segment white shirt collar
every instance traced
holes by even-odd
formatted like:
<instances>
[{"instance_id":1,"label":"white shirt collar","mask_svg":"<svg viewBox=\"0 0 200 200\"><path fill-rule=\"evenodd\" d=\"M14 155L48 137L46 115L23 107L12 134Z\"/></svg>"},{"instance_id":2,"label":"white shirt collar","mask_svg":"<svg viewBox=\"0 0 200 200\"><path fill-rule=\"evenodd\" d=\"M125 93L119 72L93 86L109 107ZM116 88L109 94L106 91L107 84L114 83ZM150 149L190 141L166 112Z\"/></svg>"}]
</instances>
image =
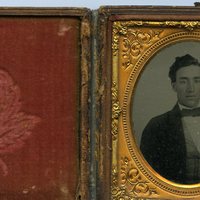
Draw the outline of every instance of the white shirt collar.
<instances>
[{"instance_id":1,"label":"white shirt collar","mask_svg":"<svg viewBox=\"0 0 200 200\"><path fill-rule=\"evenodd\" d=\"M185 109L194 109L183 105L178 102L178 107L179 105L180 110ZM200 107L200 102L197 107L194 108Z\"/></svg>"}]
</instances>

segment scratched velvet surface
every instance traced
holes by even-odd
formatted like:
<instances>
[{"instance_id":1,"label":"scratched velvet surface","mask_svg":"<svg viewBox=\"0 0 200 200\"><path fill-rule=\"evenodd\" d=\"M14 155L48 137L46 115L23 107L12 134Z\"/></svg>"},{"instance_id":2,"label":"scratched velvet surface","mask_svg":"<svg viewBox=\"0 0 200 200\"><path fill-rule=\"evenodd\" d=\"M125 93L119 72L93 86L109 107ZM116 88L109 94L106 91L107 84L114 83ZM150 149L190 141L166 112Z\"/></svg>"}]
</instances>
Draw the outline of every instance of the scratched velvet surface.
<instances>
[{"instance_id":1,"label":"scratched velvet surface","mask_svg":"<svg viewBox=\"0 0 200 200\"><path fill-rule=\"evenodd\" d=\"M0 165L0 199L32 199L36 200L45 199L51 200L62 199L75 199L76 186L78 181L78 173L79 167L78 156L78 124L79 88L79 39L80 23L79 19L73 18L38 18L12 17L10 18L0 18L0 70L9 74L14 83L20 90L21 111L27 115L35 116L41 120L32 129L29 136L24 141L24 145L9 152L5 153L0 153L0 159L2 159L7 168L7 175L4 174L3 165ZM0 98L4 98L2 93L0 93ZM0 131L0 143L2 137ZM2 148L7 148L5 144Z\"/></svg>"}]
</instances>

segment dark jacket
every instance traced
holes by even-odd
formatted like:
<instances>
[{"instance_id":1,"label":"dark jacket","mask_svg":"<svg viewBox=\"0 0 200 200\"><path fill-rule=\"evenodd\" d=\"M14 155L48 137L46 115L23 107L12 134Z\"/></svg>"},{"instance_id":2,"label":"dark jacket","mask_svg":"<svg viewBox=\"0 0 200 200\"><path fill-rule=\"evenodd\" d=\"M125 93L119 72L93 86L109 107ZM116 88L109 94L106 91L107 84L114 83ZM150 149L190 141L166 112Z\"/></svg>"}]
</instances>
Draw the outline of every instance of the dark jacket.
<instances>
[{"instance_id":1,"label":"dark jacket","mask_svg":"<svg viewBox=\"0 0 200 200\"><path fill-rule=\"evenodd\" d=\"M181 118L180 110L177 104L172 110L168 112L154 118L150 120L150 121L145 128L142 135L141 143L140 147L144 157L154 170L167 179L179 183L187 183L187 180L185 180L186 164L186 147Z\"/></svg>"}]
</instances>

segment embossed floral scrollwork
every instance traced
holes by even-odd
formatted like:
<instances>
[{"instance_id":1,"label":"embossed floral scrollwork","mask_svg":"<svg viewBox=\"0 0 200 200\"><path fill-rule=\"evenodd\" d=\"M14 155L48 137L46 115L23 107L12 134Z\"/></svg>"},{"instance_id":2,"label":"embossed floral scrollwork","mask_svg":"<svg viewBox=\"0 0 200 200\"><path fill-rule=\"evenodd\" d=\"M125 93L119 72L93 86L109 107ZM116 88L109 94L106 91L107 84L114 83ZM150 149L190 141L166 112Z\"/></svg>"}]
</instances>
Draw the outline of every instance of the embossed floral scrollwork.
<instances>
[{"instance_id":1,"label":"embossed floral scrollwork","mask_svg":"<svg viewBox=\"0 0 200 200\"><path fill-rule=\"evenodd\" d=\"M121 35L126 35L127 33L128 27L123 25L121 22L114 22L113 27L113 40L112 45L113 55L116 56L117 54L118 49L119 37Z\"/></svg>"},{"instance_id":2,"label":"embossed floral scrollwork","mask_svg":"<svg viewBox=\"0 0 200 200\"><path fill-rule=\"evenodd\" d=\"M123 26L123 30L126 30L131 27L142 27L140 26L147 27L174 27L183 28L189 31L191 31L197 28L200 28L200 21L140 21L134 20L136 21L119 21L115 22L115 26L120 28L120 30L121 30Z\"/></svg>"},{"instance_id":3,"label":"embossed floral scrollwork","mask_svg":"<svg viewBox=\"0 0 200 200\"><path fill-rule=\"evenodd\" d=\"M140 176L139 172L136 168L132 168L128 171L127 176L127 180L128 180L130 184L134 184L139 181L141 177Z\"/></svg>"},{"instance_id":4,"label":"embossed floral scrollwork","mask_svg":"<svg viewBox=\"0 0 200 200\"><path fill-rule=\"evenodd\" d=\"M117 137L118 129L118 119L121 113L121 109L119 105L118 94L118 90L116 86L116 84L117 83L113 82L112 89L111 88L112 94L112 132L111 130L113 139L114 141Z\"/></svg>"},{"instance_id":5,"label":"embossed floral scrollwork","mask_svg":"<svg viewBox=\"0 0 200 200\"><path fill-rule=\"evenodd\" d=\"M161 32L162 31L156 31L150 30L146 31L138 30L129 30L126 36L123 40L122 52L123 60L123 67L127 68L133 65L134 59L137 59L139 55L140 56L144 49L149 47L152 43L158 40L159 40L159 36Z\"/></svg>"},{"instance_id":6,"label":"embossed floral scrollwork","mask_svg":"<svg viewBox=\"0 0 200 200\"><path fill-rule=\"evenodd\" d=\"M198 21L179 21L181 22L175 21L166 21L165 24L166 26L170 26L181 27L179 28L183 27L188 30L191 31L192 31L196 28L199 28L200 26L200 22Z\"/></svg>"},{"instance_id":7,"label":"embossed floral scrollwork","mask_svg":"<svg viewBox=\"0 0 200 200\"><path fill-rule=\"evenodd\" d=\"M117 171L115 166L113 169L112 178L112 199L115 200L132 200L136 198L134 197L147 197L151 198L158 197L158 194L155 188L152 188L150 183L142 179L142 177L138 169L131 164L130 160L126 157L125 157L121 159L120 171Z\"/></svg>"},{"instance_id":8,"label":"embossed floral scrollwork","mask_svg":"<svg viewBox=\"0 0 200 200\"><path fill-rule=\"evenodd\" d=\"M122 63L125 68L131 66L132 66L132 59L140 55L142 51L144 46L142 45L147 44L154 39L159 36L159 33L153 32L154 27L155 28L162 28L167 27L171 28L171 27L184 29L188 31L192 31L195 29L200 28L200 21L139 21L135 20L137 21L115 21L113 24L112 45L113 55L116 56L119 49L119 42L120 36L124 37L123 41L124 51L123 55L126 60ZM139 31L135 29L137 29L142 28L150 28L149 31ZM129 36L127 36L131 31L132 29L132 34L134 35L134 39L129 38Z\"/></svg>"}]
</instances>

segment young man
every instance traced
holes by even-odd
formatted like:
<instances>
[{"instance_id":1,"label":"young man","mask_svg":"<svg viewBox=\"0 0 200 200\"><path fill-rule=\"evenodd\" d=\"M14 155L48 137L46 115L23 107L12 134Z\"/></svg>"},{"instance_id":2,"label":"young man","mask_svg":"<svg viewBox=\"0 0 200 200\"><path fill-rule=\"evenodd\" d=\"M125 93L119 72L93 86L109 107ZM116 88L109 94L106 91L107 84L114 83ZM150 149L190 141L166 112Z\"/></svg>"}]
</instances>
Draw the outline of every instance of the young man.
<instances>
[{"instance_id":1,"label":"young man","mask_svg":"<svg viewBox=\"0 0 200 200\"><path fill-rule=\"evenodd\" d=\"M144 157L154 170L167 179L179 183L185 184L200 183L200 107L200 64L197 59L188 54L181 57L177 57L170 69L169 74L173 90L177 93L177 103L172 110L165 113L150 120L143 132L140 147Z\"/></svg>"}]
</instances>

